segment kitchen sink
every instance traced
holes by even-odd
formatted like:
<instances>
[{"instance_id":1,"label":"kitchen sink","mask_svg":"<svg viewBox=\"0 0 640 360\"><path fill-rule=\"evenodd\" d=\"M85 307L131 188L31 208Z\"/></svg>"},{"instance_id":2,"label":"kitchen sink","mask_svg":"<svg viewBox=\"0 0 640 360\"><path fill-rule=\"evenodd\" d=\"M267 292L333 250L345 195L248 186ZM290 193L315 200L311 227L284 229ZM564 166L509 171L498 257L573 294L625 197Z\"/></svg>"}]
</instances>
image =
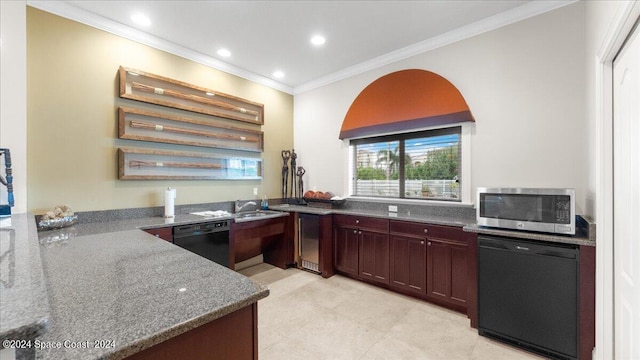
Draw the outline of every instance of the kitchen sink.
<instances>
[{"instance_id":1,"label":"kitchen sink","mask_svg":"<svg viewBox=\"0 0 640 360\"><path fill-rule=\"evenodd\" d=\"M285 216L288 214L279 211L265 210L257 210L255 211L242 212L234 214L235 222L242 222L260 220L271 218L282 217L280 216Z\"/></svg>"}]
</instances>

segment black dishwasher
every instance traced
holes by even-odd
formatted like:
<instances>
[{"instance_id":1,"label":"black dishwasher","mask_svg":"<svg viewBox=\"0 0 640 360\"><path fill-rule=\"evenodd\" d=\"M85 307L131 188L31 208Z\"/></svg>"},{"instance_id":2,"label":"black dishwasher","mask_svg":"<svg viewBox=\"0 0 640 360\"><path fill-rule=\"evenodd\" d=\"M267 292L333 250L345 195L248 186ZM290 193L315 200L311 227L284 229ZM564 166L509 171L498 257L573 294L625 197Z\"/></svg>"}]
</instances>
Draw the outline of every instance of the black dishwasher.
<instances>
[{"instance_id":1,"label":"black dishwasher","mask_svg":"<svg viewBox=\"0 0 640 360\"><path fill-rule=\"evenodd\" d=\"M229 220L222 220L220 221L210 222L177 226L173 230L173 242L174 244L224 266L229 267Z\"/></svg>"},{"instance_id":2,"label":"black dishwasher","mask_svg":"<svg viewBox=\"0 0 640 360\"><path fill-rule=\"evenodd\" d=\"M502 237L478 236L478 328L479 334L512 344L556 359L576 359L578 352L578 269L579 249L575 245L528 241Z\"/></svg>"}]
</instances>

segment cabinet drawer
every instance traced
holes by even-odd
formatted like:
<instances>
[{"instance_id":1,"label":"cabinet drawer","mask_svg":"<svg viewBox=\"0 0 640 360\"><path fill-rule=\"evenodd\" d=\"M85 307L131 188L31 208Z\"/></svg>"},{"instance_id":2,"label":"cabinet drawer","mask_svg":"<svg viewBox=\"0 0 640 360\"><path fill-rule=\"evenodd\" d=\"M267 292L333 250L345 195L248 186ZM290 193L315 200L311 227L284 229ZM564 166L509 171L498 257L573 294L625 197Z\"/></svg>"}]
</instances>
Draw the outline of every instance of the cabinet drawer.
<instances>
[{"instance_id":1,"label":"cabinet drawer","mask_svg":"<svg viewBox=\"0 0 640 360\"><path fill-rule=\"evenodd\" d=\"M429 225L428 228L427 238L436 238L449 240L453 242L458 242L465 245L468 243L466 241L468 234L463 231L462 228L456 227L447 226Z\"/></svg>"},{"instance_id":2,"label":"cabinet drawer","mask_svg":"<svg viewBox=\"0 0 640 360\"><path fill-rule=\"evenodd\" d=\"M369 230L374 231L385 232L389 232L389 220L385 219L365 217L361 216L343 215L334 215L334 224L337 225Z\"/></svg>"},{"instance_id":3,"label":"cabinet drawer","mask_svg":"<svg viewBox=\"0 0 640 360\"><path fill-rule=\"evenodd\" d=\"M414 237L425 238L428 234L428 224L409 222L390 220L390 232L393 233L411 236Z\"/></svg>"}]
</instances>

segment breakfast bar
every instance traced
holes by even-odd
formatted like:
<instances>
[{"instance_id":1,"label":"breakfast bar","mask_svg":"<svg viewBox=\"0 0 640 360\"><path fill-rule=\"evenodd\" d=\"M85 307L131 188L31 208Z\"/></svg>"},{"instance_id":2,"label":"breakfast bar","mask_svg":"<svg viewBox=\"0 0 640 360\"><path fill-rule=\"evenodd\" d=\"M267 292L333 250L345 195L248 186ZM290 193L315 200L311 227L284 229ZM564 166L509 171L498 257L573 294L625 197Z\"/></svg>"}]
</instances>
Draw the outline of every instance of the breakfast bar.
<instances>
[{"instance_id":1,"label":"breakfast bar","mask_svg":"<svg viewBox=\"0 0 640 360\"><path fill-rule=\"evenodd\" d=\"M3 339L25 339L17 330L5 329L5 312L20 312L21 307L47 310L32 313L41 314L42 319L31 323L32 341L16 351L16 355L25 354L41 359L120 359L130 357L137 359L154 359L207 354L207 358L229 358L230 354L244 359L257 357L257 301L269 295L268 289L233 271L135 228L135 222L112 222L112 231L108 223L77 225L71 228L42 232L39 246L32 215L13 215L13 229L22 244L34 244L40 251L40 256L27 258L17 254L14 266L16 279L30 278L28 272L40 267L46 280L46 297L25 298L21 305L2 296L3 326ZM41 330L43 324L48 324L46 331ZM26 264L32 266L31 270L25 268Z\"/></svg>"}]
</instances>

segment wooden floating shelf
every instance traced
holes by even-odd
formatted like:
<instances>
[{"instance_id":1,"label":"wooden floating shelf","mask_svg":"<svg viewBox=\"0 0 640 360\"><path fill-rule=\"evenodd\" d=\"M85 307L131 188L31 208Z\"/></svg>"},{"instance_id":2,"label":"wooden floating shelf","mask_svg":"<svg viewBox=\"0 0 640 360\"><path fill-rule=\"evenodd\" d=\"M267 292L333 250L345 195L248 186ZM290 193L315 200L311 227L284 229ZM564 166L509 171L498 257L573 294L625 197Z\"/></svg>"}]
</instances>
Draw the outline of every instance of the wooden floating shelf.
<instances>
[{"instance_id":1,"label":"wooden floating shelf","mask_svg":"<svg viewBox=\"0 0 640 360\"><path fill-rule=\"evenodd\" d=\"M189 180L251 180L262 179L263 169L263 161L259 158L247 158L231 157L206 153L124 148L118 149L119 179L126 180L184 179Z\"/></svg>"},{"instance_id":2,"label":"wooden floating shelf","mask_svg":"<svg viewBox=\"0 0 640 360\"><path fill-rule=\"evenodd\" d=\"M213 120L202 120L181 116L171 115L136 109L122 107L118 108L119 127L119 138L126 139L156 142L205 147L260 152L264 150L264 140L263 132L239 127L228 126L219 121Z\"/></svg>"},{"instance_id":3,"label":"wooden floating shelf","mask_svg":"<svg viewBox=\"0 0 640 360\"><path fill-rule=\"evenodd\" d=\"M121 66L119 70L119 77L120 97L170 107L214 116L248 123L264 125L264 105L227 94L157 75Z\"/></svg>"}]
</instances>

